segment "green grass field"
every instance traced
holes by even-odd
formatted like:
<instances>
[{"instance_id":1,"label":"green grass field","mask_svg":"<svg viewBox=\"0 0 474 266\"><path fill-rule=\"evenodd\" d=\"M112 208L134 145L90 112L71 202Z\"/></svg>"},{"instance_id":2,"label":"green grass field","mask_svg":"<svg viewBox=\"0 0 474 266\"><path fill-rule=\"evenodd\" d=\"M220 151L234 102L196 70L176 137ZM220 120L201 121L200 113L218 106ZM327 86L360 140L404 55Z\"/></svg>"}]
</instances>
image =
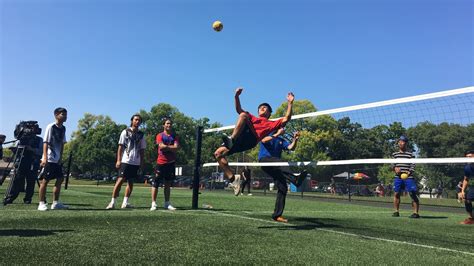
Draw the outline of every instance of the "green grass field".
<instances>
[{"instance_id":1,"label":"green grass field","mask_svg":"<svg viewBox=\"0 0 474 266\"><path fill-rule=\"evenodd\" d=\"M72 185L67 191L63 190L61 201L70 205L71 210L40 212L36 210L37 204L25 205L21 203L22 193L16 203L0 208L0 239L2 264L48 263L115 264L153 263L158 264L375 264L452 264L469 265L474 261L474 227L457 224L467 216L461 213L428 212L421 210L422 219L415 220L407 218L410 212L401 212L402 217L391 218L392 209L386 208L352 205L291 197L287 199L285 217L289 219L289 224L276 223L270 219L274 203L274 195L234 197L230 192L203 192L200 196L199 205L210 204L214 209L191 210L191 190L173 189L172 194L173 205L179 209L174 212L161 210L149 212L150 202L149 188L137 186L130 200L135 209L105 211L105 207L110 199L112 186ZM159 191L159 202L162 207L162 190ZM4 192L5 186L0 189L1 196Z\"/></svg>"}]
</instances>

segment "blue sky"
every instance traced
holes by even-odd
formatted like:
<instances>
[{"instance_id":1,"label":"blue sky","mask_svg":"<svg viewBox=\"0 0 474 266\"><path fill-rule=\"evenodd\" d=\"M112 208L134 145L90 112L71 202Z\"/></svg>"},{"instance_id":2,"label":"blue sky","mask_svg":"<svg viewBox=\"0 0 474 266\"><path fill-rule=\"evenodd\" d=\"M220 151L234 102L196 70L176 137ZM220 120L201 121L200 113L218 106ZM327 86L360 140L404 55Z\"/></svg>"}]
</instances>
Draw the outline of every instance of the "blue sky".
<instances>
[{"instance_id":1,"label":"blue sky","mask_svg":"<svg viewBox=\"0 0 474 266\"><path fill-rule=\"evenodd\" d=\"M53 120L52 110L60 105L69 109L68 135L77 128L77 122L85 112L108 115L118 122L127 124L131 115L141 109L149 110L153 105L163 102L171 104L187 115L196 118L206 117L225 125L234 124L236 117L232 96L236 87L241 86L245 88L241 98L243 109L255 112L258 103L265 101L276 107L283 102L288 91L293 91L297 99L309 99L321 110L470 86L473 84L473 2L469 0L384 0L242 1L223 0L219 1L146 1L142 0L112 1L73 0L68 1L0 0L1 16L0 93L1 101L0 132L11 138L15 124L22 120L38 120L43 128ZM224 31L217 33L212 30L211 25L215 19L224 22Z\"/></svg>"}]
</instances>

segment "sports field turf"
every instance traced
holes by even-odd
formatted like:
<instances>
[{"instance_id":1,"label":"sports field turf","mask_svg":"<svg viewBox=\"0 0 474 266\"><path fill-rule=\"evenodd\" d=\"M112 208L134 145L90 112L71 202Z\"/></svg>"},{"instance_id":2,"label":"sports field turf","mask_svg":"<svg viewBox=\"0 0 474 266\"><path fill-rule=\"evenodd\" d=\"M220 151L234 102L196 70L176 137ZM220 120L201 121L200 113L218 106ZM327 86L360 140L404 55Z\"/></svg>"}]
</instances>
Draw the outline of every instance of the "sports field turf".
<instances>
[{"instance_id":1,"label":"sports field turf","mask_svg":"<svg viewBox=\"0 0 474 266\"><path fill-rule=\"evenodd\" d=\"M142 264L146 263L163 264L381 264L451 264L468 265L474 263L474 226L458 225L467 215L452 213L421 211L422 218L417 220L408 219L410 212L402 211L400 218L391 218L392 209L292 198L287 199L285 217L289 219L289 224L276 223L270 219L274 203L274 195L234 197L230 192L203 192L200 196L199 205L210 204L214 209L191 210L191 190L173 189L172 199L177 211L149 211L150 203L149 188L139 187L135 189L131 199L134 209L105 211L105 207L110 200L111 186L73 186L62 193L62 201L70 206L71 210L40 212L36 210L37 204L23 205L20 197L15 204L0 208L0 257L3 264L37 264L67 263L82 264ZM162 207L162 189L159 190L159 202ZM3 196L5 186L0 189Z\"/></svg>"}]
</instances>

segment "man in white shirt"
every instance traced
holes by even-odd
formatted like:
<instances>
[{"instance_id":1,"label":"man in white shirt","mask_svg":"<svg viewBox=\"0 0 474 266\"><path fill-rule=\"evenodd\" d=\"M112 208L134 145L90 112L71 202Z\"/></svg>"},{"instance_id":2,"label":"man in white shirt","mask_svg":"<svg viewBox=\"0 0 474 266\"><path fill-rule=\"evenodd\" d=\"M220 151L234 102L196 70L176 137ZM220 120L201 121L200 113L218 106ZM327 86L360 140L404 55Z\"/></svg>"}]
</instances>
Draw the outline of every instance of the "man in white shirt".
<instances>
[{"instance_id":1,"label":"man in white shirt","mask_svg":"<svg viewBox=\"0 0 474 266\"><path fill-rule=\"evenodd\" d=\"M146 146L146 142L144 138L144 133L138 130L139 127L142 121L142 116L136 114L131 117L131 124L129 128L123 130L120 136L117 154L116 168L119 169L119 172L117 180L113 190L111 201L106 208L107 210L115 208L115 203L120 191L122 185L125 180L127 181L127 185L124 199L121 208L124 209L133 207L127 202L133 190L133 183L137 176L138 170L143 166L144 152Z\"/></svg>"},{"instance_id":2,"label":"man in white shirt","mask_svg":"<svg viewBox=\"0 0 474 266\"><path fill-rule=\"evenodd\" d=\"M69 207L59 202L59 198L61 186L64 179L62 171L62 165L61 161L64 145L66 142L66 128L62 125L67 119L67 109L60 107L54 110L54 114L56 122L49 124L46 128L43 143L43 153L40 166L42 167L40 177L41 181L39 191L39 200L38 211L45 211L49 209L46 203L46 191L49 180L56 179L55 186L53 190L53 202L50 209L66 209Z\"/></svg>"}]
</instances>

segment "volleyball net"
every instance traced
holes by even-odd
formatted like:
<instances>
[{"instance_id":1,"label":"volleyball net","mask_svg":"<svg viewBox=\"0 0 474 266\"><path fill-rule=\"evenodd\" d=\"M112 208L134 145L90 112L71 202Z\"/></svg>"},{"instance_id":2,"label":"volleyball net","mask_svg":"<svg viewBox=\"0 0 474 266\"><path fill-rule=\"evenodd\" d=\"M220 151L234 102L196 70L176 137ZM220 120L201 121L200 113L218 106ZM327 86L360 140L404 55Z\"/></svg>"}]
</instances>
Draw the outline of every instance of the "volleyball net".
<instances>
[{"instance_id":1,"label":"volleyball net","mask_svg":"<svg viewBox=\"0 0 474 266\"><path fill-rule=\"evenodd\" d=\"M393 165L403 163L412 163L417 165L414 175L423 187L442 186L447 189L452 189L463 176L463 164L474 163L474 158L463 158L465 150L474 149L474 86L463 88L376 102L326 110L295 114L286 126L286 134L284 138L290 141L293 133L298 130L301 134L295 151L283 154L281 162L261 163L257 162L258 146L249 151L227 157L237 175L245 165L254 169L254 176L265 178L260 166L274 166L287 167L295 172L308 171L311 177L303 191L318 190L318 184L340 182L366 185L388 184L394 179ZM401 134L409 137L409 150L415 154L415 159L392 159L392 153L398 150L397 141ZM204 129L205 135L211 136L219 142L219 136L224 130L228 134L234 125ZM220 172L213 160L202 165L203 172ZM298 110L299 101L295 101L293 110Z\"/></svg>"}]
</instances>

